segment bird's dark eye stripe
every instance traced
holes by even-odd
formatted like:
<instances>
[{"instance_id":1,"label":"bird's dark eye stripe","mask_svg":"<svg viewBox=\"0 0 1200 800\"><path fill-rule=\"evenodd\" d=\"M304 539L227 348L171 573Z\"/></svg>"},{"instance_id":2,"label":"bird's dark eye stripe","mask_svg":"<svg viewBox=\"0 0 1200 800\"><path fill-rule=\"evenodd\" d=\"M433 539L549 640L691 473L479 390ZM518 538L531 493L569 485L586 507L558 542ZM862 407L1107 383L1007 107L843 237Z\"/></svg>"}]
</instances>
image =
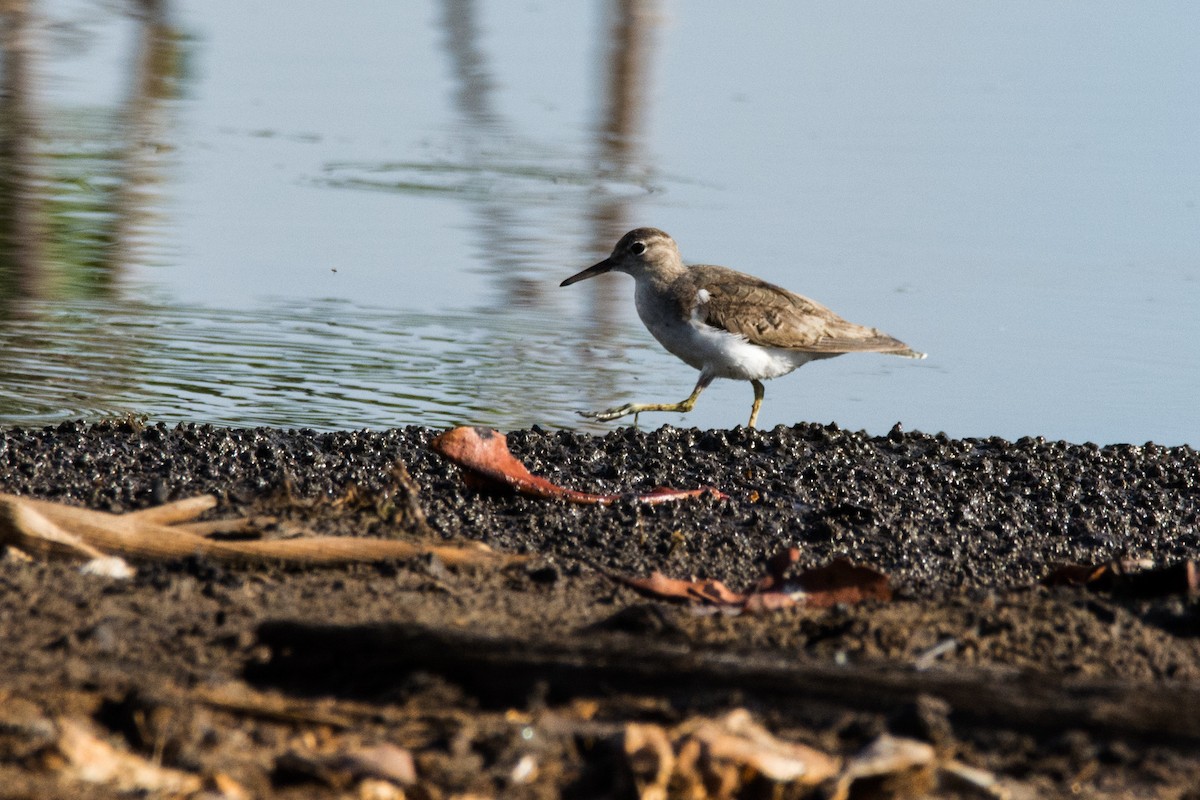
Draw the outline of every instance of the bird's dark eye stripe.
<instances>
[{"instance_id":1,"label":"bird's dark eye stripe","mask_svg":"<svg viewBox=\"0 0 1200 800\"><path fill-rule=\"evenodd\" d=\"M646 249L645 243L640 242L634 242L630 248L631 252L636 255L640 255L644 253Z\"/></svg>"}]
</instances>

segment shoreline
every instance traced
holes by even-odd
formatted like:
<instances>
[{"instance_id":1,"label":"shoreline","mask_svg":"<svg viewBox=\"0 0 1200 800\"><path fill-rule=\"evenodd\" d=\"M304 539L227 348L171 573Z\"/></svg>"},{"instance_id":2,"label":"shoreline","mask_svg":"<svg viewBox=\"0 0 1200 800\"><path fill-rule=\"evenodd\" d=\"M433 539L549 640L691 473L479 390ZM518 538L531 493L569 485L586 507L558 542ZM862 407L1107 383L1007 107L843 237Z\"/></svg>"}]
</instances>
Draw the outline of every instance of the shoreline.
<instances>
[{"instance_id":1,"label":"shoreline","mask_svg":"<svg viewBox=\"0 0 1200 800\"><path fill-rule=\"evenodd\" d=\"M469 490L454 467L427 448L436 431L420 428L331 433L123 423L0 431L0 490L121 513L211 491L220 498L216 516L271 515L266 537L286 537L297 525L324 535L406 538L394 463L404 461L430 528L441 538L527 558L504 569L453 567L429 557L330 569L232 567L193 558L141 565L127 582L82 575L73 563L0 560L0 616L9 646L0 653L0 692L49 718L80 716L132 751L154 754L154 739L127 735L127 712L178 721L158 731L170 766L229 775L261 797L287 796L280 774L296 730L321 730L321 713L355 721L364 702L376 719L326 730L335 742L383 738L416 754L420 784L442 793L510 791L514 753L536 758L541 769L522 796L558 796L606 763L622 760L623 725L673 723L743 707L774 731L844 758L882 732L915 737L995 775L1018 797L1106 796L1193 788L1200 776L1194 715L1169 712L1200 701L1200 613L1188 592L1168 585L1157 595L1040 585L1055 564L1100 565L1119 559L1168 566L1200 555L1200 456L1190 447L1076 445L1042 440L962 440L896 431L881 437L815 425L759 430L620 429L603 436L531 429L508 434L509 449L532 473L574 490L617 493L712 485L727 493L648 507L625 498L605 508ZM772 554L797 547L799 569L846 558L886 574L894 599L736 616L640 595L605 575L716 579L737 590L755 585ZM288 723L212 702L219 686L286 697L309 716ZM0 779L45 795L58 779L25 762L0 759ZM449 732L431 740L415 733L433 708ZM310 796L335 797L342 790L311 776L301 779ZM445 744L456 735L472 743L465 750Z\"/></svg>"}]
</instances>

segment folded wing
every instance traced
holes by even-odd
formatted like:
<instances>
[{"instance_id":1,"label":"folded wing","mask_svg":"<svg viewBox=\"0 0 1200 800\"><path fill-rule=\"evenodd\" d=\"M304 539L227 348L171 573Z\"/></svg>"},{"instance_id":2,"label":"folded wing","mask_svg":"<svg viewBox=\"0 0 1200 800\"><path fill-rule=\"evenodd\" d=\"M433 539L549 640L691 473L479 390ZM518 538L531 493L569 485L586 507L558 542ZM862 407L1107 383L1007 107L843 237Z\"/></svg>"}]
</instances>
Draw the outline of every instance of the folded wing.
<instances>
[{"instance_id":1,"label":"folded wing","mask_svg":"<svg viewBox=\"0 0 1200 800\"><path fill-rule=\"evenodd\" d=\"M707 324L742 336L755 345L783 348L829 356L853 352L880 352L912 357L922 356L902 342L876 329L849 322L819 303L762 280L720 267L693 266L687 278L695 282L698 295L704 301L697 310Z\"/></svg>"}]
</instances>

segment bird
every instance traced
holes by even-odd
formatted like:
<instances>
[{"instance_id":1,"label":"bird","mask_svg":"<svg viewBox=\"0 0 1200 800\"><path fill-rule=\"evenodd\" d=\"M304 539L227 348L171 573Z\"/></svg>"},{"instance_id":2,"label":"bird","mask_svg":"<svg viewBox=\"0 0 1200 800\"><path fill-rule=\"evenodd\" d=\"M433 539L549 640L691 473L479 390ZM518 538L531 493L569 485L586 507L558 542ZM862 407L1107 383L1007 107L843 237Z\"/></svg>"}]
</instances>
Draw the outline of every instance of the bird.
<instances>
[{"instance_id":1,"label":"bird","mask_svg":"<svg viewBox=\"0 0 1200 800\"><path fill-rule=\"evenodd\" d=\"M625 233L607 258L561 281L561 288L609 272L622 272L634 277L636 309L644 325L666 350L701 372L692 394L678 403L630 403L602 411L578 413L603 422L631 415L654 411L688 413L702 392L717 378L749 381L755 391L748 426L755 427L765 392L763 381L784 375L809 362L853 352L876 352L917 359L926 357L901 341L873 328L849 322L820 303L748 274L716 265L685 265L676 242L665 231L644 226Z\"/></svg>"}]
</instances>

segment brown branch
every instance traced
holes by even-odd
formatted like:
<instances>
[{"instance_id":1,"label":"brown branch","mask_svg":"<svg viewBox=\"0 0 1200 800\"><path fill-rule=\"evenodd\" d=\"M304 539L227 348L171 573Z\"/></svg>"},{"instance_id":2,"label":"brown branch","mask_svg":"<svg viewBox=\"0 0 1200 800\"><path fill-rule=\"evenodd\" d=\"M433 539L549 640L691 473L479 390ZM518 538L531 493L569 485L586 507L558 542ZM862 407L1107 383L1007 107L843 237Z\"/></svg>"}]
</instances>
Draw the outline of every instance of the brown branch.
<instances>
[{"instance_id":1,"label":"brown branch","mask_svg":"<svg viewBox=\"0 0 1200 800\"><path fill-rule=\"evenodd\" d=\"M288 563L310 566L329 566L407 559L431 553L449 565L502 565L524 561L527 557L496 553L482 544L453 545L421 541L386 540L350 537L318 537L265 541L227 541L211 540L181 528L147 521L145 512L111 514L43 500L0 494L0 543L46 556L79 558L112 555L138 560L172 559L196 555L226 562L254 565ZM172 505L165 517L178 515L190 500ZM195 498L193 509L204 504Z\"/></svg>"}]
</instances>

